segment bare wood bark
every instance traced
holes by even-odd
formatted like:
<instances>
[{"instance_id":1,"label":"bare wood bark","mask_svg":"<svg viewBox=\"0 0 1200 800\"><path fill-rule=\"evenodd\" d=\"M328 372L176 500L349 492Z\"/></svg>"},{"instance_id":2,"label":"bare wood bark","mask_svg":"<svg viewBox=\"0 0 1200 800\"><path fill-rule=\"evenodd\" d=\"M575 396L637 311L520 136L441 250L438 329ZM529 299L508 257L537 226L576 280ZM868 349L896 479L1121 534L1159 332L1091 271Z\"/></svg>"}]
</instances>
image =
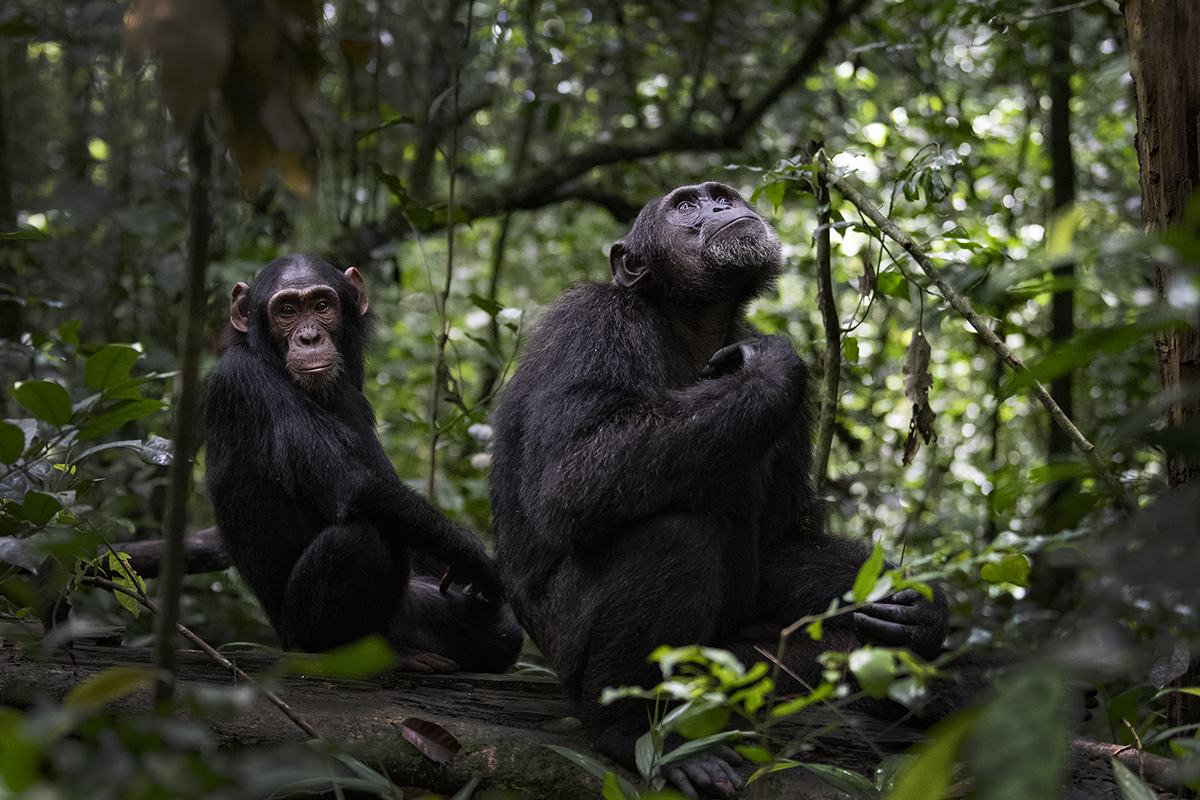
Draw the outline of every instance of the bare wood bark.
<instances>
[{"instance_id":1,"label":"bare wood bark","mask_svg":"<svg viewBox=\"0 0 1200 800\"><path fill-rule=\"evenodd\" d=\"M832 286L831 249L830 236L831 214L827 177L825 173L825 160L822 154L817 181L818 227L816 252L819 293L826 338L823 366L824 373L821 388L814 468L818 489L824 486L828 478L828 467L839 397L841 357L841 330L836 298Z\"/></svg>"},{"instance_id":2,"label":"bare wood bark","mask_svg":"<svg viewBox=\"0 0 1200 800\"><path fill-rule=\"evenodd\" d=\"M888 236L904 248L927 276L934 282L944 297L975 329L980 336L1012 370L1018 373L1028 373L1028 368L991 329L987 322L946 279L938 268L910 236L889 219L844 178L831 177L831 183ZM1094 446L1078 429L1051 397L1044 385L1035 380L1032 387L1034 395L1050 413L1055 423L1063 428L1074 444L1087 459L1096 477L1106 484L1126 512L1131 513L1136 510L1136 505L1119 481L1096 451Z\"/></svg>"},{"instance_id":3,"label":"bare wood bark","mask_svg":"<svg viewBox=\"0 0 1200 800\"><path fill-rule=\"evenodd\" d=\"M1138 131L1135 141L1139 163L1143 224L1149 233L1185 227L1193 236L1200 232L1195 216L1188 218L1189 202L1200 184L1200 6L1193 0L1129 0L1124 5L1132 73L1137 100ZM1180 393L1200 381L1200 337L1194 308L1190 324L1159 333L1155 338L1163 391ZM1200 722L1200 698L1179 692L1169 695L1167 714L1171 727ZM1168 483L1173 487L1191 482L1200 468L1196 453L1172 453L1167 463ZM1169 425L1180 429L1200 422L1200 402L1189 399L1176 401L1169 411ZM1189 276L1177 274L1175 267L1161 263L1156 266L1156 281L1160 298L1166 301L1178 281L1186 284ZM1200 671L1195 663L1172 686L1193 686L1200 682Z\"/></svg>"},{"instance_id":4,"label":"bare wood bark","mask_svg":"<svg viewBox=\"0 0 1200 800\"><path fill-rule=\"evenodd\" d=\"M205 277L212 220L209 199L211 180L212 147L205 128L206 121L203 114L195 123L189 137L189 169L191 177L189 204L190 236L187 281L184 288L183 306L177 343L180 373L175 383L174 454L169 474L169 496L164 537L166 541L160 585L161 612L156 618L156 664L159 670L155 693L157 706L168 708L172 700L174 647L182 581L183 545L194 456L199 444L198 416L199 396L199 361L206 304Z\"/></svg>"},{"instance_id":5,"label":"bare wood bark","mask_svg":"<svg viewBox=\"0 0 1200 800\"><path fill-rule=\"evenodd\" d=\"M210 527L187 535L183 544L183 573L187 575L224 570L232 565L224 548L217 527ZM129 556L131 568L142 578L154 578L159 577L166 547L165 539L119 542L112 545L113 550Z\"/></svg>"}]
</instances>

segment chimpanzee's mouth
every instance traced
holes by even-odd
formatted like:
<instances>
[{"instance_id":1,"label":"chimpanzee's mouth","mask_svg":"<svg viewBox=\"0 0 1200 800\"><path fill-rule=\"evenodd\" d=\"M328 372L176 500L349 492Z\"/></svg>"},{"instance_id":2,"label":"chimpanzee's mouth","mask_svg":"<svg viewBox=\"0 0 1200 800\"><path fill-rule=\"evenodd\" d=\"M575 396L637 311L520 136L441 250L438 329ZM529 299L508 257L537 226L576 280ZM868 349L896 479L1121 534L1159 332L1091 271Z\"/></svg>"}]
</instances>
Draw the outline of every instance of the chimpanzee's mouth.
<instances>
[{"instance_id":1,"label":"chimpanzee's mouth","mask_svg":"<svg viewBox=\"0 0 1200 800\"><path fill-rule=\"evenodd\" d=\"M336 365L333 361L328 363L322 364L299 368L295 371L305 373L319 373L331 369Z\"/></svg>"}]
</instances>

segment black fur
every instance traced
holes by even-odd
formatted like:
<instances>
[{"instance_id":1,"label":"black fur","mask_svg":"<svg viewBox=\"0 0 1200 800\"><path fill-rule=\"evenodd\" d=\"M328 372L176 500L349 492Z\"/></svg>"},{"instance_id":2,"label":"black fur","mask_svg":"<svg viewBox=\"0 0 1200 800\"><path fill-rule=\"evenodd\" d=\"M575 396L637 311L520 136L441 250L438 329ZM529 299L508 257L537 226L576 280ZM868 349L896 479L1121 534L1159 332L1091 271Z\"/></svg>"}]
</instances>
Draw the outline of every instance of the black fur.
<instances>
[{"instance_id":1,"label":"black fur","mask_svg":"<svg viewBox=\"0 0 1200 800\"><path fill-rule=\"evenodd\" d=\"M205 418L207 437L207 485L224 544L236 567L260 600L285 647L319 652L373 633L383 633L402 656L434 652L471 671L502 671L514 661L524 638L510 611L498 601L502 593L490 561L475 534L451 522L398 479L377 438L373 411L363 395L363 349L370 331L370 315L359 312L359 294L343 273L315 257L301 255L278 258L264 268L242 299L248 331L227 329L225 350L206 387ZM341 306L341 325L334 338L342 364L330 386L313 395L290 375L271 331L266 307L283 274L306 269L314 286L323 283L335 289ZM411 574L410 551L421 551L446 564L493 600L489 603L455 588L441 594L436 577Z\"/></svg>"},{"instance_id":2,"label":"black fur","mask_svg":"<svg viewBox=\"0 0 1200 800\"><path fill-rule=\"evenodd\" d=\"M604 686L656 684L658 669L645 660L655 646L699 643L732 649L745 663L761 660L756 643L775 653L780 630L804 615L822 612L848 589L869 552L863 544L828 535L811 477L809 391L806 367L785 337L760 333L745 318L746 303L771 287L781 265L775 232L730 188L711 183L680 189L647 205L626 237L613 247L614 284L587 283L567 291L544 315L496 412L491 488L498 565L518 617L575 699L599 749L631 764L635 739L646 730L646 710L626 700L604 708L595 702ZM947 619L945 600L914 602L911 595L863 614L829 620L819 644L795 635L786 660L804 680L820 682L817 652L859 646L868 627L932 658L940 649ZM722 790L723 772L705 767L700 782Z\"/></svg>"}]
</instances>

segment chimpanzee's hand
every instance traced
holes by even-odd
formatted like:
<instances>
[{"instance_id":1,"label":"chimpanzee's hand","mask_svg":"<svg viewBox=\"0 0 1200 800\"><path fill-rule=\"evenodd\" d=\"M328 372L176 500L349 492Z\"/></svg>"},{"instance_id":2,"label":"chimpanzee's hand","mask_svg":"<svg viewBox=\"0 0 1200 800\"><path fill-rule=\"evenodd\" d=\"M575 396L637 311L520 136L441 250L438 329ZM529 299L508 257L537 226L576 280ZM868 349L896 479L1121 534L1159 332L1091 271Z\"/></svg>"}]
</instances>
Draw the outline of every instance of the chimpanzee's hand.
<instances>
[{"instance_id":1,"label":"chimpanzee's hand","mask_svg":"<svg viewBox=\"0 0 1200 800\"><path fill-rule=\"evenodd\" d=\"M464 586L467 593L489 602L500 602L503 598L502 586L498 578L490 568L484 573L468 574L458 569L447 567L439 585L440 592L446 593L451 585L459 585Z\"/></svg>"},{"instance_id":2,"label":"chimpanzee's hand","mask_svg":"<svg viewBox=\"0 0 1200 800\"><path fill-rule=\"evenodd\" d=\"M743 764L743 758L729 747L721 746L715 751L694 756L685 760L667 765L665 769L667 779L690 798L697 798L698 790L710 794L717 794L725 798L732 798L735 792L745 785L743 780L732 767Z\"/></svg>"},{"instance_id":3,"label":"chimpanzee's hand","mask_svg":"<svg viewBox=\"0 0 1200 800\"><path fill-rule=\"evenodd\" d=\"M740 341L722 348L712 355L700 374L700 378L717 378L737 371L754 358L756 354L758 344L763 340L756 338L751 338Z\"/></svg>"},{"instance_id":4,"label":"chimpanzee's hand","mask_svg":"<svg viewBox=\"0 0 1200 800\"><path fill-rule=\"evenodd\" d=\"M932 603L914 589L909 588L896 593L879 601L865 605L853 615L856 632L860 639L888 646L906 647L926 659L933 659L940 653L946 629L948 610L944 599L939 596Z\"/></svg>"}]
</instances>

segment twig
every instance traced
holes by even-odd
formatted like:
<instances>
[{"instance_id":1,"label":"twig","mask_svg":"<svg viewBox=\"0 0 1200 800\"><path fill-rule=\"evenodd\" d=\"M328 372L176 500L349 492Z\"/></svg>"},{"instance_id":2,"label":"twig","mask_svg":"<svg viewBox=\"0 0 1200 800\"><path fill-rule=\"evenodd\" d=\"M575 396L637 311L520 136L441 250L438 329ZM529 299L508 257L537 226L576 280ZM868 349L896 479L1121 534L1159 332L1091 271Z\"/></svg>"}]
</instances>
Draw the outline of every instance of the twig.
<instances>
[{"instance_id":1,"label":"twig","mask_svg":"<svg viewBox=\"0 0 1200 800\"><path fill-rule=\"evenodd\" d=\"M239 680L247 682L278 708L295 724L311 738L321 740L321 736L313 727L297 715L288 705L272 692L264 687L213 648L192 631L181 624L175 623L176 631L194 644L214 661L228 670ZM146 597L124 586L107 579L96 576L84 576L80 579L82 583L122 593L135 599L148 609L157 619L161 619L160 608Z\"/></svg>"},{"instance_id":2,"label":"twig","mask_svg":"<svg viewBox=\"0 0 1200 800\"><path fill-rule=\"evenodd\" d=\"M926 275L937 285L943 296L974 328L978 334L1015 373L1029 375L1029 369L991 329L984 318L975 311L967 299L957 292L931 260L910 236L885 216L844 178L831 176L830 181L844 197L854 204L884 232L906 250ZM1097 452L1094 445L1088 441L1052 398L1040 381L1032 380L1033 393L1088 461L1097 477L1108 486L1125 512L1131 514L1137 510L1136 504Z\"/></svg>"},{"instance_id":3,"label":"twig","mask_svg":"<svg viewBox=\"0 0 1200 800\"><path fill-rule=\"evenodd\" d=\"M824 374L822 384L813 471L819 491L828 482L828 465L839 398L841 355L841 327L832 282L830 232L831 212L827 178L825 173L826 161L822 151L813 159L820 164L817 176L818 223L816 249L818 283L825 331L826 344L823 362Z\"/></svg>"}]
</instances>

